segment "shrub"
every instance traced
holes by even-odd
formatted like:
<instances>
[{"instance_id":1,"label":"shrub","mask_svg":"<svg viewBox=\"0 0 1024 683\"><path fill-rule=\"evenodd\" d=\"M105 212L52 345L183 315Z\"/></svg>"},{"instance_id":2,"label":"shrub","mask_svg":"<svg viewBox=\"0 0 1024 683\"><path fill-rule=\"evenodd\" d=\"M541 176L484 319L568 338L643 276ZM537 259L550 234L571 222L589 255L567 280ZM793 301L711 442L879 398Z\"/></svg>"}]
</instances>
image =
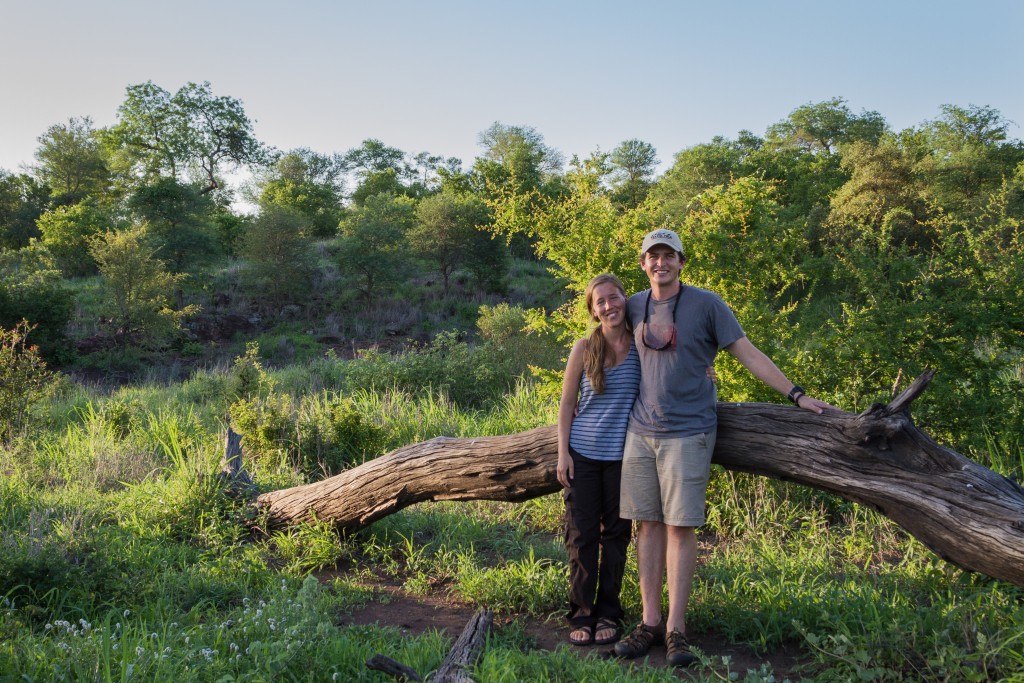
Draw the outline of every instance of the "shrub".
<instances>
[{"instance_id":1,"label":"shrub","mask_svg":"<svg viewBox=\"0 0 1024 683\"><path fill-rule=\"evenodd\" d=\"M52 375L46 368L46 363L40 358L37 347L26 345L25 340L32 327L23 321L10 330L0 329L0 441L6 443L25 429L29 422L30 408L50 392Z\"/></svg>"},{"instance_id":2,"label":"shrub","mask_svg":"<svg viewBox=\"0 0 1024 683\"><path fill-rule=\"evenodd\" d=\"M297 448L300 453L304 471L314 467L329 476L345 468L362 462L379 454L384 445L384 429L364 418L351 399L334 394L325 393L304 398L296 419Z\"/></svg>"},{"instance_id":3,"label":"shrub","mask_svg":"<svg viewBox=\"0 0 1024 683\"><path fill-rule=\"evenodd\" d=\"M462 405L479 406L496 399L514 383L517 376L509 359L501 354L497 348L486 345L473 347L459 340L455 333L442 332L427 346L414 348L394 356L372 349L362 352L359 357L350 363L346 377L346 386L350 389L384 390L392 388L415 394L426 390L444 394L457 403Z\"/></svg>"},{"instance_id":4,"label":"shrub","mask_svg":"<svg viewBox=\"0 0 1024 683\"><path fill-rule=\"evenodd\" d=\"M199 311L194 304L177 311L172 308L171 295L184 277L168 273L163 262L154 258L148 242L147 228L142 226L117 232L107 232L91 241L90 252L99 265L107 289L106 312L110 319L110 333L116 345L122 348L129 346L159 349L164 347L181 332L182 319Z\"/></svg>"},{"instance_id":5,"label":"shrub","mask_svg":"<svg viewBox=\"0 0 1024 683\"><path fill-rule=\"evenodd\" d=\"M553 325L538 325L538 311L525 311L521 306L503 302L494 306L480 305L477 327L481 336L496 355L519 367L519 372L525 372L528 367L563 368L566 349L558 340L560 330Z\"/></svg>"},{"instance_id":6,"label":"shrub","mask_svg":"<svg viewBox=\"0 0 1024 683\"><path fill-rule=\"evenodd\" d=\"M284 462L300 470L309 478L321 473L329 476L379 453L384 443L384 430L365 418L350 399L326 392L302 398L298 403L288 395L270 392L264 395L237 400L229 409L232 425L241 436L244 451L255 462L265 467L274 467Z\"/></svg>"},{"instance_id":7,"label":"shrub","mask_svg":"<svg viewBox=\"0 0 1024 683\"><path fill-rule=\"evenodd\" d=\"M67 362L74 353L66 331L75 306L74 295L67 286L48 251L34 242L30 246L14 251L0 251L0 327L10 328L25 319L33 325L32 341L39 346L41 356L51 363Z\"/></svg>"},{"instance_id":8,"label":"shrub","mask_svg":"<svg viewBox=\"0 0 1024 683\"><path fill-rule=\"evenodd\" d=\"M88 246L91 239L114 227L111 218L89 201L71 206L59 207L42 215L37 222L38 227L42 234L41 241L54 257L63 273L70 278L95 274L97 270L96 262L89 252Z\"/></svg>"},{"instance_id":9,"label":"shrub","mask_svg":"<svg viewBox=\"0 0 1024 683\"><path fill-rule=\"evenodd\" d=\"M316 270L316 255L311 242L304 234L307 228L307 219L300 213L292 209L273 205L263 207L261 214L254 220L240 240L239 254L248 261L242 276L249 289L257 294L261 302L275 308L288 304L301 304L308 300Z\"/></svg>"}]
</instances>

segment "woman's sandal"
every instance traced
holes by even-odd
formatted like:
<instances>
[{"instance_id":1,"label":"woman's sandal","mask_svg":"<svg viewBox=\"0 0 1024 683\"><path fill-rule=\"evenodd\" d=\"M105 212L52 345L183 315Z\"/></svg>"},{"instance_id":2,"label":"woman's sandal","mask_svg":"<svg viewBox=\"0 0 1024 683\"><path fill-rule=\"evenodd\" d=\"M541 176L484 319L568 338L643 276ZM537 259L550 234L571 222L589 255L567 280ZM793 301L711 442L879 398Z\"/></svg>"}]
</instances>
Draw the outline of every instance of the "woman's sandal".
<instances>
[{"instance_id":1,"label":"woman's sandal","mask_svg":"<svg viewBox=\"0 0 1024 683\"><path fill-rule=\"evenodd\" d=\"M594 643L594 628L589 625L580 625L572 628L569 635L569 642L577 646L588 646ZM584 634L585 637L578 639L573 638L573 634L580 634Z\"/></svg>"},{"instance_id":2,"label":"woman's sandal","mask_svg":"<svg viewBox=\"0 0 1024 683\"><path fill-rule=\"evenodd\" d=\"M594 629L594 637L593 641L595 645L607 645L617 642L621 636L618 623L611 619L602 617L598 620ZM612 635L601 638L596 635L602 631L611 631Z\"/></svg>"}]
</instances>

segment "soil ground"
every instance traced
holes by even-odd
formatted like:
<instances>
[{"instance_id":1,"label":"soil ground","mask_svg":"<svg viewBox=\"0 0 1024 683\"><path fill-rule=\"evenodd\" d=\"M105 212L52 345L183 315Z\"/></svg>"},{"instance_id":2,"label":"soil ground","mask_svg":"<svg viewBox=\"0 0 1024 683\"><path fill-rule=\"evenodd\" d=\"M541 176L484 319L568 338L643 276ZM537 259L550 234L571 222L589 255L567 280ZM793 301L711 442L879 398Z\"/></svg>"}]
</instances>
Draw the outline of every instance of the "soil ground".
<instances>
[{"instance_id":1,"label":"soil ground","mask_svg":"<svg viewBox=\"0 0 1024 683\"><path fill-rule=\"evenodd\" d=\"M341 618L339 625L373 625L395 627L403 633L414 636L433 629L445 632L454 641L475 612L476 607L456 601L445 595L410 595L394 584L376 583L371 586L383 599L370 602L363 607L355 609ZM798 662L796 652L781 651L765 656L757 656L749 648L727 644L713 633L694 634L690 641L716 662L725 656L731 657L730 671L739 673L739 680L743 680L748 670L757 671L764 663L769 665L777 681L800 679L791 673ZM559 647L568 648L582 656L602 656L610 647L578 647L568 643L568 628L563 622L554 620L545 621L530 617L516 617L533 643L533 650L552 651ZM624 662L622 666L640 666L665 667L665 652L663 647L655 647L645 660ZM694 670L676 670L676 676L682 680L699 680ZM493 628L499 629L510 620L497 616ZM727 670L721 666L719 673L727 676Z\"/></svg>"}]
</instances>

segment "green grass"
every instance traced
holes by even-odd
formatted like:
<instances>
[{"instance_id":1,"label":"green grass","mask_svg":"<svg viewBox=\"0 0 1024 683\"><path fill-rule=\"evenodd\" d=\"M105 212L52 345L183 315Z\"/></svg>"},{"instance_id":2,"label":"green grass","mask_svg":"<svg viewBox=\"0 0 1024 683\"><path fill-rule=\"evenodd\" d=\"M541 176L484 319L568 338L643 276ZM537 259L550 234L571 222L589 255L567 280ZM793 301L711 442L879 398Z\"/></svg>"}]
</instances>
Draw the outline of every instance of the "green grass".
<instances>
[{"instance_id":1,"label":"green grass","mask_svg":"<svg viewBox=\"0 0 1024 683\"><path fill-rule=\"evenodd\" d=\"M183 383L156 381L109 390L66 383L37 412L37 429L0 449L0 680L262 680L381 680L363 664L373 653L384 653L425 673L437 667L452 641L433 632L412 638L392 628L337 627L347 612L378 598L371 586L383 577L415 596L444 592L462 601L495 609L501 618L475 671L481 681L674 681L671 672L610 662L567 648L537 653L519 624L527 616L559 624L565 605L566 561L561 539L562 500L555 494L523 503L420 503L341 539L328 525L316 522L265 535L245 501L225 495L217 477L225 417L239 390L238 370L226 366L195 372ZM1024 590L950 567L879 514L820 491L716 469L709 492L709 522L701 532L702 554L688 618L693 632L747 647L764 658L779 647L798 654L803 670L792 675L816 680L955 681L1024 678ZM439 436L474 437L523 431L555 420L555 403L521 378L482 403L462 402L426 387L352 387L346 384L350 364L323 356L267 373L262 391L287 397L292 425L325 424L340 400L380 432L380 451ZM697 680L773 681L770 666L751 672L732 671L728 662L705 656L693 673ZM281 458L256 468L257 480L265 490L295 485L314 475ZM633 549L622 594L629 620L640 616ZM989 460L1012 471L1022 454L1001 444ZM321 568L339 568L325 584L309 578Z\"/></svg>"}]
</instances>

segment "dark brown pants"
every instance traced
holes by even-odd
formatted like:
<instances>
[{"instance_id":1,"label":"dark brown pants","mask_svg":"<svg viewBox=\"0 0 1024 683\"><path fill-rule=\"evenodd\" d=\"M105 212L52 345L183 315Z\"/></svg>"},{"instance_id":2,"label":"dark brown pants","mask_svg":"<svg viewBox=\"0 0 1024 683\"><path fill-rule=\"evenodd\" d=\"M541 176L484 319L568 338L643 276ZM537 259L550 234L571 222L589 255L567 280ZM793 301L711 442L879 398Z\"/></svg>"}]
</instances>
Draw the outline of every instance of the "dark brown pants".
<instances>
[{"instance_id":1,"label":"dark brown pants","mask_svg":"<svg viewBox=\"0 0 1024 683\"><path fill-rule=\"evenodd\" d=\"M624 616L620 600L620 594L633 522L619 517L619 501L621 461L603 461L586 458L571 449L574 465L574 476L571 487L563 491L566 523L565 540L569 561L569 622L574 626L594 624L598 618L605 617L620 622Z\"/></svg>"}]
</instances>

